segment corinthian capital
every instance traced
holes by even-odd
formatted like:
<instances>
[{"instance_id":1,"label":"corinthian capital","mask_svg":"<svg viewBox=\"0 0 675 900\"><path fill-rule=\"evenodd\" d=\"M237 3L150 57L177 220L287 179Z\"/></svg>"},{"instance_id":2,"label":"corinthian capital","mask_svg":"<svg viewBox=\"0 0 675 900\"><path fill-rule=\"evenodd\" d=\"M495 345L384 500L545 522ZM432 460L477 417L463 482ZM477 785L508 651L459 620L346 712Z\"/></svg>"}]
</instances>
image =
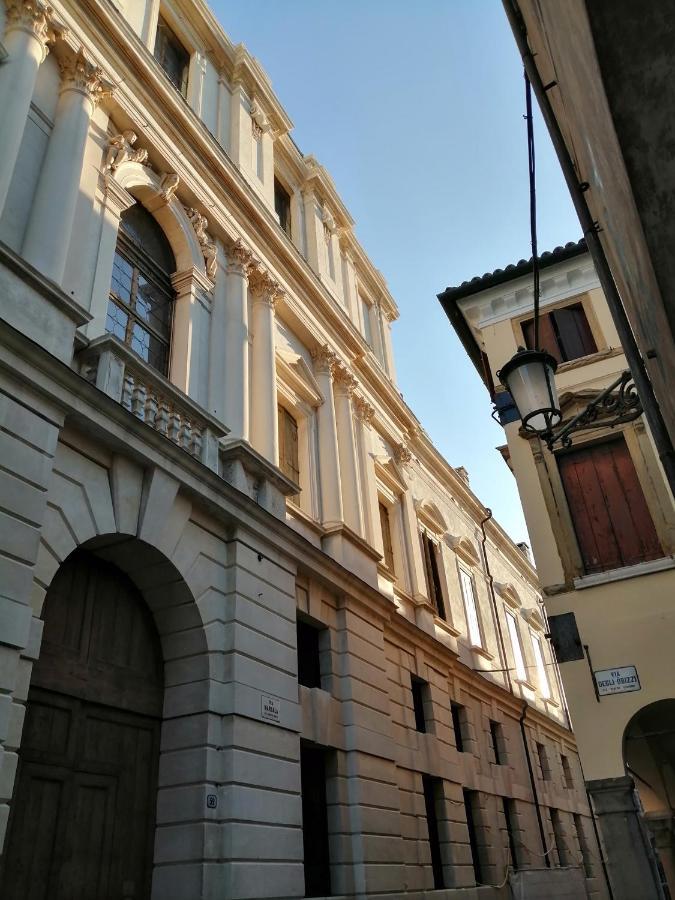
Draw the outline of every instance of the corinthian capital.
<instances>
[{"instance_id":1,"label":"corinthian capital","mask_svg":"<svg viewBox=\"0 0 675 900\"><path fill-rule=\"evenodd\" d=\"M335 353L328 344L324 344L317 347L311 351L312 358L317 372L325 374L332 374L333 369L338 361Z\"/></svg>"},{"instance_id":2,"label":"corinthian capital","mask_svg":"<svg viewBox=\"0 0 675 900\"><path fill-rule=\"evenodd\" d=\"M334 382L337 388L350 396L352 396L357 385L357 381L345 365L341 362L336 362L333 367L333 376Z\"/></svg>"},{"instance_id":3,"label":"corinthian capital","mask_svg":"<svg viewBox=\"0 0 675 900\"><path fill-rule=\"evenodd\" d=\"M395 460L398 464L405 465L409 464L412 460L412 454L407 445L403 443L399 443L394 446L393 451Z\"/></svg>"},{"instance_id":4,"label":"corinthian capital","mask_svg":"<svg viewBox=\"0 0 675 900\"><path fill-rule=\"evenodd\" d=\"M22 29L32 34L41 42L46 57L49 45L53 44L57 38L65 36L66 29L55 20L52 7L41 0L7 0L6 10L7 20L6 30Z\"/></svg>"},{"instance_id":5,"label":"corinthian capital","mask_svg":"<svg viewBox=\"0 0 675 900\"><path fill-rule=\"evenodd\" d=\"M355 411L358 419L368 426L372 423L375 413L374 407L362 396L358 394L354 394L353 400Z\"/></svg>"},{"instance_id":6,"label":"corinthian capital","mask_svg":"<svg viewBox=\"0 0 675 900\"><path fill-rule=\"evenodd\" d=\"M253 256L250 250L246 246L241 239L237 239L226 251L227 261L227 272L231 274L246 275L253 263Z\"/></svg>"},{"instance_id":7,"label":"corinthian capital","mask_svg":"<svg viewBox=\"0 0 675 900\"><path fill-rule=\"evenodd\" d=\"M69 56L61 61L62 81L62 90L77 90L87 95L96 106L103 99L113 96L113 85L104 79L102 68L88 61L82 48L76 53Z\"/></svg>"},{"instance_id":8,"label":"corinthian capital","mask_svg":"<svg viewBox=\"0 0 675 900\"><path fill-rule=\"evenodd\" d=\"M260 265L253 265L249 271L249 287L255 301L267 303L274 310L277 300L283 295L283 290L277 281Z\"/></svg>"}]
</instances>

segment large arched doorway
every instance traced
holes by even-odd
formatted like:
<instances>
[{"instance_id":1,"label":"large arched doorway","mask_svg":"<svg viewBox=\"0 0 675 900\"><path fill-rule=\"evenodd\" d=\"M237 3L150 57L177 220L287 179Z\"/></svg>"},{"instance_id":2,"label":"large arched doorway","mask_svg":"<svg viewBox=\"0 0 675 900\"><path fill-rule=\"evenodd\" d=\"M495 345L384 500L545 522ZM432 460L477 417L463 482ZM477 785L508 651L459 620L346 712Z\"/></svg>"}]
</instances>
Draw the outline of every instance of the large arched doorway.
<instances>
[{"instance_id":1,"label":"large arched doorway","mask_svg":"<svg viewBox=\"0 0 675 900\"><path fill-rule=\"evenodd\" d=\"M33 669L0 892L4 900L146 900L150 897L163 684L161 645L150 613L134 584L116 567L80 549L63 562L48 591L44 611L44 634L40 656Z\"/></svg>"},{"instance_id":2,"label":"large arched doorway","mask_svg":"<svg viewBox=\"0 0 675 900\"><path fill-rule=\"evenodd\" d=\"M675 699L665 699L648 705L637 712L630 721L624 732L624 760L628 774L633 778L658 859L665 898L675 897Z\"/></svg>"}]
</instances>

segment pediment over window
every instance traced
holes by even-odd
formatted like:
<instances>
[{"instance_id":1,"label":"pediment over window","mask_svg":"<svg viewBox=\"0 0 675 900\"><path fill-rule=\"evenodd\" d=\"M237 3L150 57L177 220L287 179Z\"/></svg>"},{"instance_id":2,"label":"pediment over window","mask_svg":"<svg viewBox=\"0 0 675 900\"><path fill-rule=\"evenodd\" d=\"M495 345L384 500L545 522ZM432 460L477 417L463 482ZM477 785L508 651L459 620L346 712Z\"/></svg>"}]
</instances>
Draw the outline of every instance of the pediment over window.
<instances>
[{"instance_id":1,"label":"pediment over window","mask_svg":"<svg viewBox=\"0 0 675 900\"><path fill-rule=\"evenodd\" d=\"M277 349L276 356L278 374L288 387L296 393L298 397L313 407L321 406L324 399L313 373L306 361L298 354L286 349Z\"/></svg>"},{"instance_id":2,"label":"pediment over window","mask_svg":"<svg viewBox=\"0 0 675 900\"><path fill-rule=\"evenodd\" d=\"M395 494L399 494L405 492L408 486L406 480L402 467L394 461L391 457L382 455L375 455L374 459L377 476L381 482Z\"/></svg>"},{"instance_id":3,"label":"pediment over window","mask_svg":"<svg viewBox=\"0 0 675 900\"><path fill-rule=\"evenodd\" d=\"M444 534L448 531L446 522L439 508L433 501L427 500L419 500L415 499L414 503L419 521L432 532L439 536Z\"/></svg>"},{"instance_id":4,"label":"pediment over window","mask_svg":"<svg viewBox=\"0 0 675 900\"><path fill-rule=\"evenodd\" d=\"M522 615L534 629L542 632L545 631L545 622L542 614L538 608L532 607L528 608L522 608L521 613Z\"/></svg>"},{"instance_id":5,"label":"pediment over window","mask_svg":"<svg viewBox=\"0 0 675 900\"><path fill-rule=\"evenodd\" d=\"M509 583L494 582L494 588L496 593L510 606L514 609L519 609L523 603L514 585Z\"/></svg>"},{"instance_id":6,"label":"pediment over window","mask_svg":"<svg viewBox=\"0 0 675 900\"><path fill-rule=\"evenodd\" d=\"M472 541L465 537L461 536L449 535L447 541L448 544L467 565L472 566L477 566L480 562L480 558L477 550Z\"/></svg>"}]
</instances>

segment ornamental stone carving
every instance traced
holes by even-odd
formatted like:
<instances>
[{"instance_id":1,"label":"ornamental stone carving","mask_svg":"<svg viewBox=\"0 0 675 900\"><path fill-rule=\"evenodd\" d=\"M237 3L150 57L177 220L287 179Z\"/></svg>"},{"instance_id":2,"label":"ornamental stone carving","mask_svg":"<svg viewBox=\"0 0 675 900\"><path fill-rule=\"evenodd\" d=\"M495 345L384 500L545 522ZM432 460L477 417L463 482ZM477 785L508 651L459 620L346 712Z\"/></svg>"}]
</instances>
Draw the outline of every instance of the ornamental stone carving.
<instances>
[{"instance_id":1,"label":"ornamental stone carving","mask_svg":"<svg viewBox=\"0 0 675 900\"><path fill-rule=\"evenodd\" d=\"M241 239L237 239L226 251L227 259L227 270L228 274L235 274L243 276L247 276L250 268L252 267L254 260L252 253L246 246Z\"/></svg>"},{"instance_id":2,"label":"ornamental stone carving","mask_svg":"<svg viewBox=\"0 0 675 900\"><path fill-rule=\"evenodd\" d=\"M94 106L103 100L112 96L113 90L113 85L104 79L102 68L88 61L82 48L60 61L62 76L61 90L76 90L86 94Z\"/></svg>"},{"instance_id":3,"label":"ornamental stone carving","mask_svg":"<svg viewBox=\"0 0 675 900\"><path fill-rule=\"evenodd\" d=\"M334 351L330 348L328 344L324 344L317 347L310 352L316 369L319 373L332 375L332 371L338 360Z\"/></svg>"},{"instance_id":4,"label":"ornamental stone carving","mask_svg":"<svg viewBox=\"0 0 675 900\"><path fill-rule=\"evenodd\" d=\"M412 454L408 447L403 443L397 443L393 449L393 453L395 462L401 465L408 465L412 460Z\"/></svg>"},{"instance_id":5,"label":"ornamental stone carving","mask_svg":"<svg viewBox=\"0 0 675 900\"><path fill-rule=\"evenodd\" d=\"M199 211L193 208L187 208L186 213L192 225L201 248L204 259L206 271L211 279L215 279L217 268L217 248L215 243L207 233L208 221Z\"/></svg>"},{"instance_id":6,"label":"ornamental stone carving","mask_svg":"<svg viewBox=\"0 0 675 900\"><path fill-rule=\"evenodd\" d=\"M250 112L252 123L252 128L254 137L259 140L264 132L268 131L270 127L270 124L262 108L255 98L251 101Z\"/></svg>"},{"instance_id":7,"label":"ornamental stone carving","mask_svg":"<svg viewBox=\"0 0 675 900\"><path fill-rule=\"evenodd\" d=\"M331 213L324 207L322 210L321 218L324 229L324 237L327 242L329 241L332 235L336 230L336 223Z\"/></svg>"},{"instance_id":8,"label":"ornamental stone carving","mask_svg":"<svg viewBox=\"0 0 675 900\"><path fill-rule=\"evenodd\" d=\"M249 269L248 277L249 281L249 287L256 300L264 302L274 309L279 298L283 295L283 291L279 283L259 264L254 264Z\"/></svg>"},{"instance_id":9,"label":"ornamental stone carving","mask_svg":"<svg viewBox=\"0 0 675 900\"><path fill-rule=\"evenodd\" d=\"M167 173L163 175L160 184L160 195L167 204L172 200L176 192L180 182L179 176L175 173Z\"/></svg>"},{"instance_id":10,"label":"ornamental stone carving","mask_svg":"<svg viewBox=\"0 0 675 900\"><path fill-rule=\"evenodd\" d=\"M371 425L375 414L375 408L364 397L358 394L354 394L353 400L355 411L358 419L366 425Z\"/></svg>"},{"instance_id":11,"label":"ornamental stone carving","mask_svg":"<svg viewBox=\"0 0 675 900\"><path fill-rule=\"evenodd\" d=\"M142 164L146 163L148 156L148 152L146 149L134 148L137 138L136 133L132 130L126 130L121 133L113 136L109 140L108 149L104 166L104 172L114 171L126 162L136 162Z\"/></svg>"},{"instance_id":12,"label":"ornamental stone carving","mask_svg":"<svg viewBox=\"0 0 675 900\"><path fill-rule=\"evenodd\" d=\"M337 388L351 397L357 385L357 380L342 362L338 361L333 365L333 376L334 382Z\"/></svg>"},{"instance_id":13,"label":"ornamental stone carving","mask_svg":"<svg viewBox=\"0 0 675 900\"><path fill-rule=\"evenodd\" d=\"M21 29L33 34L42 44L45 58L48 52L50 45L67 34L67 29L55 21L52 7L40 0L7 0L6 9L6 31Z\"/></svg>"}]
</instances>

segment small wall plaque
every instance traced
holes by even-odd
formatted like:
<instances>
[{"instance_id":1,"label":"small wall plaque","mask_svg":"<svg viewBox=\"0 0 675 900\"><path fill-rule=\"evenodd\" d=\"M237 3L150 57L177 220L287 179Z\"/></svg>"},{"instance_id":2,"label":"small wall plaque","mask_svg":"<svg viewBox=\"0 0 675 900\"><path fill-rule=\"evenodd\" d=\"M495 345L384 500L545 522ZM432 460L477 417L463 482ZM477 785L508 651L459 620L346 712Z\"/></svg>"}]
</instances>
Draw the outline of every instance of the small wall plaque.
<instances>
[{"instance_id":1,"label":"small wall plaque","mask_svg":"<svg viewBox=\"0 0 675 900\"><path fill-rule=\"evenodd\" d=\"M207 794L206 801L207 808L211 809L215 809L217 806L217 795L213 794Z\"/></svg>"},{"instance_id":2,"label":"small wall plaque","mask_svg":"<svg viewBox=\"0 0 675 900\"><path fill-rule=\"evenodd\" d=\"M594 674L598 690L600 696L627 692L638 691L641 687L636 668L635 666L625 666L612 669L595 671Z\"/></svg>"},{"instance_id":3,"label":"small wall plaque","mask_svg":"<svg viewBox=\"0 0 675 900\"><path fill-rule=\"evenodd\" d=\"M261 715L262 719L279 723L280 719L280 702L279 698L267 695L261 695Z\"/></svg>"}]
</instances>

